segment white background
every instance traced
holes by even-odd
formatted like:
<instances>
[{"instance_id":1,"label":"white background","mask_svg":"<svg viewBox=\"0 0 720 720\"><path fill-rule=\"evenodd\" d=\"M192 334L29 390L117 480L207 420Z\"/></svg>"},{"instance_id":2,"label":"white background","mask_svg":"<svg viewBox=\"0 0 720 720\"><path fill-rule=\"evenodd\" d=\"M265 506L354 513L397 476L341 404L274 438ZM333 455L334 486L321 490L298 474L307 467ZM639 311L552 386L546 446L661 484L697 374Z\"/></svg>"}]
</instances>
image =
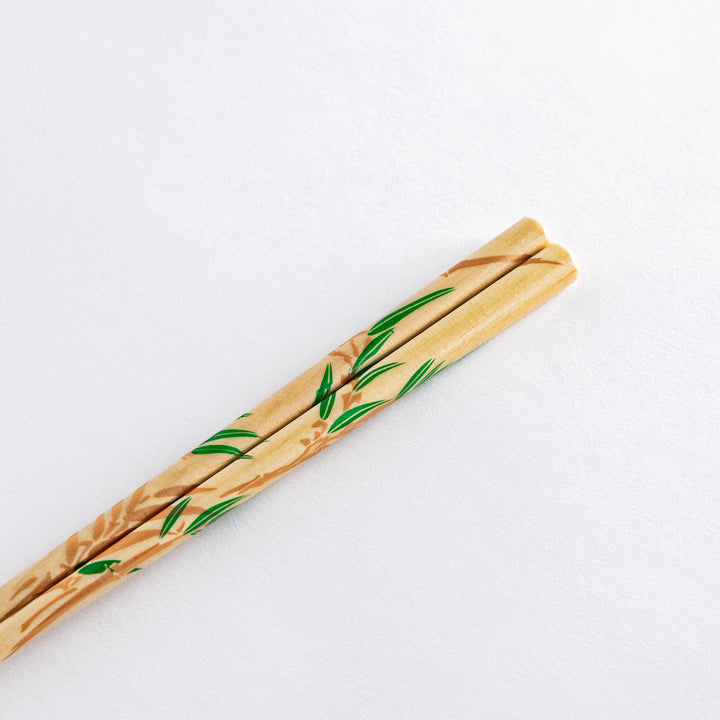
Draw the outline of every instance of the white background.
<instances>
[{"instance_id":1,"label":"white background","mask_svg":"<svg viewBox=\"0 0 720 720\"><path fill-rule=\"evenodd\" d=\"M124 585L36 640L0 667L0 717L29 718L717 718L720 711L720 529L717 257L720 177L719 10L712 2L366 2L50 2L4 0L0 12L0 582L6 580L206 437L525 214L542 221L551 239L569 247L581 272L577 282L553 301Z\"/></svg>"}]
</instances>

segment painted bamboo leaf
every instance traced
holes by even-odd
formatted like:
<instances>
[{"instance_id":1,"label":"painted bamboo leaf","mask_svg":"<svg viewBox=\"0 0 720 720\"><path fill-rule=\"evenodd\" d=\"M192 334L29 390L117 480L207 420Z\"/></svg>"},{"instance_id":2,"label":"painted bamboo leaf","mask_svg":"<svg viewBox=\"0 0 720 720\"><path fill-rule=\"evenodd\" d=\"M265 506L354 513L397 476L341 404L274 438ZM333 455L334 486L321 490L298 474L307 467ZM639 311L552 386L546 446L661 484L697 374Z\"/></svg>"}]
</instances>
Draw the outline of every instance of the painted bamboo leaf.
<instances>
[{"instance_id":1,"label":"painted bamboo leaf","mask_svg":"<svg viewBox=\"0 0 720 720\"><path fill-rule=\"evenodd\" d=\"M129 570L127 574L135 573L136 572L142 570L142 567L136 567L130 570Z\"/></svg>"},{"instance_id":2,"label":"painted bamboo leaf","mask_svg":"<svg viewBox=\"0 0 720 720\"><path fill-rule=\"evenodd\" d=\"M245 413L243 414L237 418L237 420L252 416L252 413Z\"/></svg>"},{"instance_id":3,"label":"painted bamboo leaf","mask_svg":"<svg viewBox=\"0 0 720 720\"><path fill-rule=\"evenodd\" d=\"M456 288L448 287L430 293L407 304L387 315L376 322L368 332L369 335L375 335L393 327L400 321L418 309L438 298L451 292Z\"/></svg>"},{"instance_id":4,"label":"painted bamboo leaf","mask_svg":"<svg viewBox=\"0 0 720 720\"><path fill-rule=\"evenodd\" d=\"M324 374L319 387L316 392L315 403L316 404L323 400L331 390L333 382L333 376L332 365L328 363L325 369Z\"/></svg>"},{"instance_id":5,"label":"painted bamboo leaf","mask_svg":"<svg viewBox=\"0 0 720 720\"><path fill-rule=\"evenodd\" d=\"M435 361L435 358L428 360L419 367L406 383L397 395L396 399L401 397L412 389L421 382L427 373L429 372L432 365Z\"/></svg>"},{"instance_id":6,"label":"painted bamboo leaf","mask_svg":"<svg viewBox=\"0 0 720 720\"><path fill-rule=\"evenodd\" d=\"M337 393L333 392L322 400L319 407L319 413L322 420L327 420L331 413L334 403L336 394Z\"/></svg>"},{"instance_id":7,"label":"painted bamboo leaf","mask_svg":"<svg viewBox=\"0 0 720 720\"><path fill-rule=\"evenodd\" d=\"M330 415L335 399L335 393L331 393L333 382L333 373L332 366L329 362L326 366L322 380L318 389L316 392L315 403L320 403L319 410L320 419L326 420Z\"/></svg>"},{"instance_id":8,"label":"painted bamboo leaf","mask_svg":"<svg viewBox=\"0 0 720 720\"><path fill-rule=\"evenodd\" d=\"M261 438L256 432L245 429L237 429L231 428L229 429L223 429L215 434L202 444L205 444L215 440L234 437Z\"/></svg>"},{"instance_id":9,"label":"painted bamboo leaf","mask_svg":"<svg viewBox=\"0 0 720 720\"><path fill-rule=\"evenodd\" d=\"M342 429L366 414L376 407L390 401L386 400L380 400L359 405L343 413L333 422L328 430L328 434L335 432Z\"/></svg>"},{"instance_id":10,"label":"painted bamboo leaf","mask_svg":"<svg viewBox=\"0 0 720 720\"><path fill-rule=\"evenodd\" d=\"M217 519L234 507L239 502L247 496L242 495L237 497L226 500L212 506L200 514L195 519L182 534L195 534L205 526Z\"/></svg>"},{"instance_id":11,"label":"painted bamboo leaf","mask_svg":"<svg viewBox=\"0 0 720 720\"><path fill-rule=\"evenodd\" d=\"M205 454L227 454L250 459L252 456L247 455L237 448L233 446L221 444L215 444L213 445L202 445L192 450L192 453L200 455Z\"/></svg>"},{"instance_id":12,"label":"painted bamboo leaf","mask_svg":"<svg viewBox=\"0 0 720 720\"><path fill-rule=\"evenodd\" d=\"M353 366L353 370L356 371L371 358L379 352L382 347L389 338L393 334L393 330L390 328L371 340L369 344L363 349L355 362Z\"/></svg>"},{"instance_id":13,"label":"painted bamboo leaf","mask_svg":"<svg viewBox=\"0 0 720 720\"><path fill-rule=\"evenodd\" d=\"M112 568L113 565L122 562L116 559L112 559L110 560L106 560L96 561L83 566L78 569L78 573L86 575L100 574L108 570L115 572Z\"/></svg>"},{"instance_id":14,"label":"painted bamboo leaf","mask_svg":"<svg viewBox=\"0 0 720 720\"><path fill-rule=\"evenodd\" d=\"M192 498L190 497L185 497L176 504L166 518L162 526L159 536L161 538L165 537L177 521L187 505L188 505Z\"/></svg>"},{"instance_id":15,"label":"painted bamboo leaf","mask_svg":"<svg viewBox=\"0 0 720 720\"><path fill-rule=\"evenodd\" d=\"M399 362L393 362L378 367L374 367L365 372L356 383L353 389L355 391L360 390L380 375L396 367L403 365L405 363Z\"/></svg>"},{"instance_id":16,"label":"painted bamboo leaf","mask_svg":"<svg viewBox=\"0 0 720 720\"><path fill-rule=\"evenodd\" d=\"M446 369L447 366L444 365L444 361L440 361L440 363L429 371L417 384L415 387L419 386L441 371L441 370Z\"/></svg>"}]
</instances>

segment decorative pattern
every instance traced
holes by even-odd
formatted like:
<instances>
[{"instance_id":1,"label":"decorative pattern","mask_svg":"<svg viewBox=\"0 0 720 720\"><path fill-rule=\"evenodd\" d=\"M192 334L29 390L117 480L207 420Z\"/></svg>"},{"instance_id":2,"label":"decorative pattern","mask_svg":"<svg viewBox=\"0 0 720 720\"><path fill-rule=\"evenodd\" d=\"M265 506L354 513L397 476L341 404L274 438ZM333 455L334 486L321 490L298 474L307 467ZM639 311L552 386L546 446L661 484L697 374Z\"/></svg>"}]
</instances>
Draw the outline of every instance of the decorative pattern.
<instances>
[{"instance_id":1,"label":"decorative pattern","mask_svg":"<svg viewBox=\"0 0 720 720\"><path fill-rule=\"evenodd\" d=\"M213 444L211 445L202 445L192 450L192 453L198 455L221 454L226 454L236 456L238 459L243 457L247 459L251 457L238 448L234 446L222 444Z\"/></svg>"},{"instance_id":2,"label":"decorative pattern","mask_svg":"<svg viewBox=\"0 0 720 720\"><path fill-rule=\"evenodd\" d=\"M380 366L371 368L364 372L355 383L353 390L358 391L367 385L373 380L382 374L396 367L403 365L405 363L399 362L392 362Z\"/></svg>"},{"instance_id":3,"label":"decorative pattern","mask_svg":"<svg viewBox=\"0 0 720 720\"><path fill-rule=\"evenodd\" d=\"M382 347L393 334L393 329L389 328L371 340L360 353L353 365L353 372L356 372L381 350Z\"/></svg>"},{"instance_id":4,"label":"decorative pattern","mask_svg":"<svg viewBox=\"0 0 720 720\"><path fill-rule=\"evenodd\" d=\"M384 332L389 329L394 327L398 322L425 305L442 296L454 291L455 287L446 287L427 294L405 305L383 317L372 326L367 332L368 335L373 336Z\"/></svg>"},{"instance_id":5,"label":"decorative pattern","mask_svg":"<svg viewBox=\"0 0 720 720\"><path fill-rule=\"evenodd\" d=\"M192 498L191 497L187 497L180 500L173 508L165 520L158 537L163 538L170 531L179 518L186 506L188 505Z\"/></svg>"},{"instance_id":6,"label":"decorative pattern","mask_svg":"<svg viewBox=\"0 0 720 720\"><path fill-rule=\"evenodd\" d=\"M0 658L12 653L57 620L81 606L207 526L305 460L313 456L380 410L429 379L511 322L513 318L498 305L499 299L511 296L513 284L523 282L522 312L528 312L572 281L576 272L568 258L561 268L540 269L517 273L515 278L498 284L491 294L439 323L425 335L422 341L409 343L389 357L386 363L362 373L354 382L327 394L332 381L326 362L322 367L322 381L314 386L313 394L323 401L332 396L332 405L322 418L314 411L308 411L278 431L269 445L258 445L254 457L249 457L247 463L235 463L218 472L100 553L100 557L74 570L42 595L0 623ZM566 252L553 249L542 255L553 260L567 257ZM134 502L144 502L146 495L138 490ZM95 533L103 534L106 525L98 521ZM386 326L375 339L394 330ZM79 545L76 537L73 552L77 554ZM461 338L463 343L451 342L449 338ZM425 352L436 356L423 359ZM519 301L513 296L513 309Z\"/></svg>"},{"instance_id":7,"label":"decorative pattern","mask_svg":"<svg viewBox=\"0 0 720 720\"><path fill-rule=\"evenodd\" d=\"M228 428L219 431L199 446L192 450L192 453L197 455L218 454L226 454L247 459L251 457L235 446L224 444L208 444L220 439L233 438L246 438L259 439L262 437L255 432L247 429Z\"/></svg>"},{"instance_id":8,"label":"decorative pattern","mask_svg":"<svg viewBox=\"0 0 720 720\"><path fill-rule=\"evenodd\" d=\"M148 530L135 530L115 545L112 551L115 555L124 555L122 560L115 557L97 560L83 566L56 586L62 592L51 602L55 609L42 621L34 623L47 609L41 610L26 620L22 627L23 632L28 631L12 650L14 651L41 631L58 616L67 612L82 601L85 592L91 592L91 585L79 593L78 576L91 575L103 578L106 573L128 575L143 569L138 563L144 563L163 553L167 548L166 543L174 543L189 535L194 535L217 520L267 484L321 450L340 436L352 429L353 424L369 417L394 399L380 399L361 403L362 394L356 386L341 395L342 411L331 423L326 422L327 418L317 421L312 427L314 431L312 438L301 437L299 449L290 462L258 475L222 493L231 496L206 508L201 504L193 507L192 501L199 491L217 494L217 488L201 485L190 495L182 498L166 510L158 532L150 529L153 522L147 523ZM397 397L416 387L440 370L442 363L435 365L434 358L426 361L412 373ZM364 387L381 375L406 363L391 362L362 377ZM154 534L156 540L149 544ZM123 566L129 569L122 573ZM338 390L330 395L337 396ZM131 552L137 546L137 553Z\"/></svg>"},{"instance_id":9,"label":"decorative pattern","mask_svg":"<svg viewBox=\"0 0 720 720\"><path fill-rule=\"evenodd\" d=\"M333 377L332 364L328 362L320 386L316 392L315 403L319 405L319 411L320 417L324 420L330 416L335 400L335 393L331 392L333 384Z\"/></svg>"},{"instance_id":10,"label":"decorative pattern","mask_svg":"<svg viewBox=\"0 0 720 720\"><path fill-rule=\"evenodd\" d=\"M196 489L210 477L237 460L253 461L252 449L317 403L319 418L315 437L306 439L306 450L320 448L345 431L336 427L339 416L360 405L360 390L373 389L378 380L405 371L396 364L372 365L462 302L483 289L528 257L518 252L537 252L547 244L537 223L525 219L480 250L485 256L468 258L431 283L417 297L381 318L369 330L358 333L329 354L326 358L249 412L241 415L229 426L213 435L174 464L75 534L0 589L0 620L67 577L79 578L77 566L92 567L90 560L98 557L127 533L138 535L140 525L165 512L169 514L178 508L177 501L192 492L196 502L202 493ZM188 518L196 517L195 509L189 504L181 508L171 527L166 530L167 537L174 537ZM99 579L120 575L122 571L112 564L108 570L94 576ZM379 405L363 415L351 415L347 429L358 419L365 420L383 406ZM475 268L474 272L458 273L450 288L446 277L464 267ZM352 392L338 390L349 381L354 382ZM534 257L527 262L553 262ZM438 369L430 368L422 382ZM252 430L241 426L247 422L252 422ZM335 428L332 433L326 432L332 424Z\"/></svg>"},{"instance_id":11,"label":"decorative pattern","mask_svg":"<svg viewBox=\"0 0 720 720\"><path fill-rule=\"evenodd\" d=\"M356 372L360 369L373 357L378 353L386 342L393 334L394 328L400 321L427 304L455 290L455 287L446 287L434 291L406 304L377 321L367 332L372 339L361 352L353 366L353 371Z\"/></svg>"},{"instance_id":12,"label":"decorative pattern","mask_svg":"<svg viewBox=\"0 0 720 720\"><path fill-rule=\"evenodd\" d=\"M486 255L461 261L444 273L442 277L447 277L458 270L498 263L505 263L513 265L522 263L533 264L540 264L561 265L562 263L542 258L538 258L532 257L532 254L524 253L526 254L502 255Z\"/></svg>"},{"instance_id":13,"label":"decorative pattern","mask_svg":"<svg viewBox=\"0 0 720 720\"><path fill-rule=\"evenodd\" d=\"M332 423L327 431L330 434L339 431L362 417L375 408L390 401L388 400L380 400L359 405L343 413Z\"/></svg>"},{"instance_id":14,"label":"decorative pattern","mask_svg":"<svg viewBox=\"0 0 720 720\"><path fill-rule=\"evenodd\" d=\"M200 514L188 527L183 534L195 534L201 530L205 526L210 524L230 510L239 502L247 496L241 494L240 496L221 502L212 506Z\"/></svg>"},{"instance_id":15,"label":"decorative pattern","mask_svg":"<svg viewBox=\"0 0 720 720\"><path fill-rule=\"evenodd\" d=\"M106 571L114 572L113 567L112 566L121 562L120 560L114 559L105 560L92 562L79 568L77 572L83 575L91 575L104 573Z\"/></svg>"},{"instance_id":16,"label":"decorative pattern","mask_svg":"<svg viewBox=\"0 0 720 720\"><path fill-rule=\"evenodd\" d=\"M402 388L396 397L397 400L412 389L420 385L442 369L443 361L433 368L433 364L435 363L435 359L429 359L417 369Z\"/></svg>"}]
</instances>

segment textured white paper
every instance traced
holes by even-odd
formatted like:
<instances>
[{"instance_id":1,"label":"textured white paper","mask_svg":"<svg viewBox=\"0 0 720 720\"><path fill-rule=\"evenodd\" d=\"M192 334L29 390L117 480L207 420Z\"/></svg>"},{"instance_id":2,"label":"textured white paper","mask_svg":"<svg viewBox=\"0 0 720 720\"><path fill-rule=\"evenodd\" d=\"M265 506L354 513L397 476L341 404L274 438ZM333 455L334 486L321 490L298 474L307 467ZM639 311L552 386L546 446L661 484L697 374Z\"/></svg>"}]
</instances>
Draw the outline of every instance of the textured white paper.
<instances>
[{"instance_id":1,"label":"textured white paper","mask_svg":"<svg viewBox=\"0 0 720 720\"><path fill-rule=\"evenodd\" d=\"M720 568L718 218L720 214L719 13L715 2L440 2L52 2L4 0L0 14L0 583L5 581L209 435L525 214L542 221L551 239L569 247L581 272L576 285L130 581L37 639L0 667L0 718L131 718L409 718L717 718L720 711Z\"/></svg>"}]
</instances>

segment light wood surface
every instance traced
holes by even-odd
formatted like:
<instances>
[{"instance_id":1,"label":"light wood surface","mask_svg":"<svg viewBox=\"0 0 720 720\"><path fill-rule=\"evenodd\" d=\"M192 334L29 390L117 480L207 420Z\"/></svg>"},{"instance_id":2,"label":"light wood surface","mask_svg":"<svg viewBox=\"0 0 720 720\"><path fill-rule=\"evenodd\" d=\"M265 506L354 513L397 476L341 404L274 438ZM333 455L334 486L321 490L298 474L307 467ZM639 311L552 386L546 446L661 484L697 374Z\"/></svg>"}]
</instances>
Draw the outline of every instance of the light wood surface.
<instances>
[{"instance_id":1,"label":"light wood surface","mask_svg":"<svg viewBox=\"0 0 720 720\"><path fill-rule=\"evenodd\" d=\"M229 465L130 532L95 558L57 583L0 623L0 659L7 657L54 623L76 611L208 525L226 512L244 502L287 472L332 443L343 435L541 304L574 280L576 271L567 252L557 245L550 245L490 285L387 356L384 360L329 396L332 400L310 408L254 448L253 454Z\"/></svg>"},{"instance_id":2,"label":"light wood surface","mask_svg":"<svg viewBox=\"0 0 720 720\"><path fill-rule=\"evenodd\" d=\"M401 305L398 310L352 337L291 382L214 435L160 474L143 485L0 588L0 619L4 618L157 513L231 463L239 459L258 444L320 401L324 395L344 385L356 371L374 364L548 244L541 227L536 221L526 217L440 276Z\"/></svg>"}]
</instances>

